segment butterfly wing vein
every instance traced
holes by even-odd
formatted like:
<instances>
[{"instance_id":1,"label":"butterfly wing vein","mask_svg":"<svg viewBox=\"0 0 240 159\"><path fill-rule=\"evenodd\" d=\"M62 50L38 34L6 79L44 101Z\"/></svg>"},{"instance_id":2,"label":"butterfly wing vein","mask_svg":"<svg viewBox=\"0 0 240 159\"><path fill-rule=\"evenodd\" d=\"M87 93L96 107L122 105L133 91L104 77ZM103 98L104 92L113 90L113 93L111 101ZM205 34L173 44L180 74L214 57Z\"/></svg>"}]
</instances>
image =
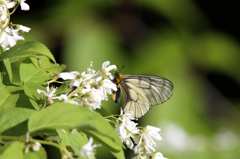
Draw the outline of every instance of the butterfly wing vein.
<instances>
[{"instance_id":1,"label":"butterfly wing vein","mask_svg":"<svg viewBox=\"0 0 240 159\"><path fill-rule=\"evenodd\" d=\"M121 85L121 90L123 97L123 109L125 113L128 111L133 111L135 116L135 118L139 118L143 116L150 110L151 106L157 105L162 103L168 100L172 95L173 86L172 82L164 78L156 76L148 75L124 75L124 80Z\"/></svg>"}]
</instances>

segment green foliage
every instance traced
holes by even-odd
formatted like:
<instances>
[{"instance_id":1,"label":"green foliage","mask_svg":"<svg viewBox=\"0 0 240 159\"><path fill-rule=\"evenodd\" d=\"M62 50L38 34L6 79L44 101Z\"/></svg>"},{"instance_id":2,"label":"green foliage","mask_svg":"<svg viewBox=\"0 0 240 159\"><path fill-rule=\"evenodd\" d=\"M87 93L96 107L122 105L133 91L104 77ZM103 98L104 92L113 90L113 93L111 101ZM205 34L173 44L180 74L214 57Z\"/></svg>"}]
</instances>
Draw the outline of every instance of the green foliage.
<instances>
[{"instance_id":1,"label":"green foliage","mask_svg":"<svg viewBox=\"0 0 240 159\"><path fill-rule=\"evenodd\" d=\"M93 139L104 146L117 158L124 158L121 140L110 123L105 120L101 115L87 108L62 102L57 102L46 107L46 103L48 99L43 99L43 96L37 92L37 89L45 90L44 86L46 86L49 81L55 79L55 75L61 72L66 67L55 63L55 60L50 52L43 44L36 42L27 42L16 45L9 50L5 52L0 56L0 60L3 67L1 67L0 108L0 143L5 145L0 148L1 158L13 159L17 158L28 159L44 159L48 155L42 146L38 151L34 150L34 146L36 146L36 142L48 145L53 146L59 149L62 155L70 157L72 155L79 157L81 148L84 145L88 142L88 137L93 137ZM67 93L68 87L66 83L63 83L55 94L60 94ZM19 70L19 74L14 73L13 69ZM19 79L14 81L13 78ZM103 114L107 114L105 110Z\"/></svg>"}]
</instances>

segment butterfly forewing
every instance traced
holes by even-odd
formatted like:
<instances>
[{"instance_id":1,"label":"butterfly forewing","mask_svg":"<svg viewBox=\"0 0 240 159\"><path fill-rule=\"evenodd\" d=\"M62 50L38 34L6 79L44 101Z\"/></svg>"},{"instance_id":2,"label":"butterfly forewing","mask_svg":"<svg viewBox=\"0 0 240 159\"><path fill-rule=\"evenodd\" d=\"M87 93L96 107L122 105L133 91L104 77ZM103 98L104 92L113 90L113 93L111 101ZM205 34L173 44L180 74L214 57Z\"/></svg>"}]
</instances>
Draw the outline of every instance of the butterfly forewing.
<instances>
[{"instance_id":1,"label":"butterfly forewing","mask_svg":"<svg viewBox=\"0 0 240 159\"><path fill-rule=\"evenodd\" d=\"M151 106L160 104L166 101L172 96L172 92L173 86L172 82L164 78L156 76L148 75L123 75L122 81L121 84L121 90L123 97L124 102L123 103L123 109L125 113L128 111L133 111L135 116L135 118L139 118L143 116L150 110Z\"/></svg>"}]
</instances>

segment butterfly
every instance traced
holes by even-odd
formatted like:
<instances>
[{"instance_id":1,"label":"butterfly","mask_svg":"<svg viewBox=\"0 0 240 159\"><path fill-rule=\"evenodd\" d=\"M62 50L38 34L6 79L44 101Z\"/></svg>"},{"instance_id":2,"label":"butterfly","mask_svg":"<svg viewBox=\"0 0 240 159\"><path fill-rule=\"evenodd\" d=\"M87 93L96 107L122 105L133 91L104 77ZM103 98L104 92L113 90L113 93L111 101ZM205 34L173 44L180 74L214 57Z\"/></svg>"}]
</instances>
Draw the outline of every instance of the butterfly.
<instances>
[{"instance_id":1,"label":"butterfly","mask_svg":"<svg viewBox=\"0 0 240 159\"><path fill-rule=\"evenodd\" d=\"M166 79L162 77L151 75L142 75L136 74L122 75L118 72L116 72L114 76L113 83L117 84L117 91L114 91L112 97L113 102L116 104L118 103L120 98L120 94L122 94L123 100L123 104L122 106L124 114L128 111L133 111L134 115L134 118L137 119L142 117L150 110L152 106L161 104L171 98L172 94L173 87L173 83L167 79Z\"/></svg>"}]
</instances>

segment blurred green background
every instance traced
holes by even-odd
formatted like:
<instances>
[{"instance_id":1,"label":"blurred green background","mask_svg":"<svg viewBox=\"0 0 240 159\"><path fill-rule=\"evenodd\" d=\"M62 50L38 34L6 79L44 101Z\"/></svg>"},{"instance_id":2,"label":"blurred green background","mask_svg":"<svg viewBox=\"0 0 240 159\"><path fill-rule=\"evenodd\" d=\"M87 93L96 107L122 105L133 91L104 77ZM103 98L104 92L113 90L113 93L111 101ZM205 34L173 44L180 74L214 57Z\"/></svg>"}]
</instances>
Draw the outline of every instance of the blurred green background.
<instances>
[{"instance_id":1,"label":"blurred green background","mask_svg":"<svg viewBox=\"0 0 240 159\"><path fill-rule=\"evenodd\" d=\"M240 48L239 44L240 34L239 29L240 1L234 0L226 1L186 0L125 0L99 0L95 1L83 0L79 1L69 0L44 0L40 1L28 0L27 2L30 6L30 11L26 12L18 10L12 17L11 21L32 28L30 32L24 35L26 41L40 41L50 49L59 63L67 65L67 71L75 71L84 72L92 60L95 71L101 69L101 65L104 61L108 61L121 67L125 64L122 74L148 74L162 76L172 81L174 85L173 96L170 100L159 106L154 106L148 114L139 120L139 126L153 125L162 129L160 133L164 140L157 142L157 151L162 152L165 157L172 159L239 159L240 155L240 77L239 71L240 65ZM101 104L112 113L119 113L120 104L115 106L110 100ZM110 154L103 148L97 148L97 158L113 158ZM126 159L134 156L130 151L126 151ZM49 152L49 158L54 158L55 154Z\"/></svg>"}]
</instances>

